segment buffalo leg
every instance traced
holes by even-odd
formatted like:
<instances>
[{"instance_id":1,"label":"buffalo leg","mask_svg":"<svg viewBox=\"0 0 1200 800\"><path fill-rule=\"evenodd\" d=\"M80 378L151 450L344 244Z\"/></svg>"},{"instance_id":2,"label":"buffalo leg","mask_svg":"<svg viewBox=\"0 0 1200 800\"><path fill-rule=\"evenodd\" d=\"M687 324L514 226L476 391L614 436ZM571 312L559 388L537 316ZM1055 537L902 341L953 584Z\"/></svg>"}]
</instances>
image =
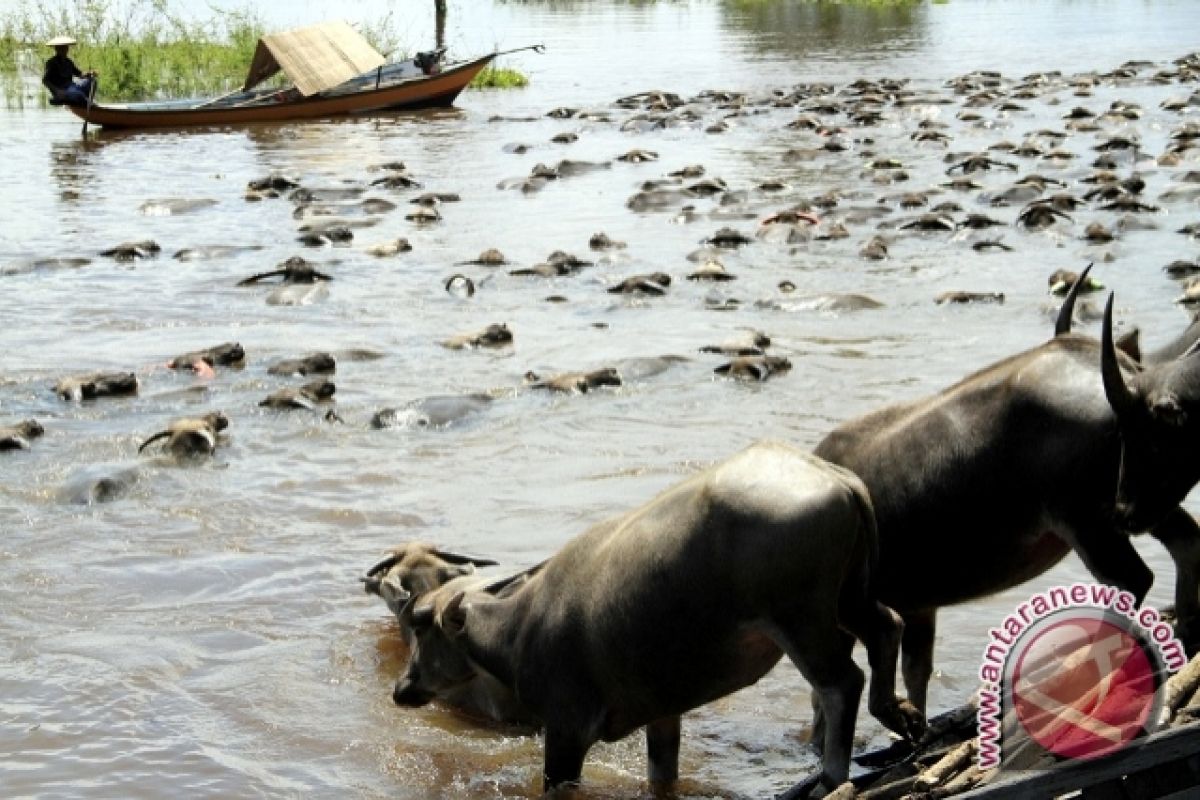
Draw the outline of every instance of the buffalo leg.
<instances>
[{"instance_id":1,"label":"buffalo leg","mask_svg":"<svg viewBox=\"0 0 1200 800\"><path fill-rule=\"evenodd\" d=\"M1138 604L1142 603L1153 581L1153 574L1134 548L1129 537L1114 530L1111 523L1098 523L1082 528L1084 535L1071 543L1073 547L1093 576L1101 583L1127 591L1134 595Z\"/></svg>"},{"instance_id":2,"label":"buffalo leg","mask_svg":"<svg viewBox=\"0 0 1200 800\"><path fill-rule=\"evenodd\" d=\"M899 657L904 626L899 615L890 608L863 595L844 605L842 611L843 625L862 641L867 651L871 674L868 704L869 712L891 730L912 741L919 739L924 727L923 712L910 702L896 697L896 665Z\"/></svg>"},{"instance_id":3,"label":"buffalo leg","mask_svg":"<svg viewBox=\"0 0 1200 800\"><path fill-rule=\"evenodd\" d=\"M660 785L672 784L678 777L678 766L681 737L681 718L677 715L656 720L646 726L648 765L648 778L650 783Z\"/></svg>"},{"instance_id":4,"label":"buffalo leg","mask_svg":"<svg viewBox=\"0 0 1200 800\"><path fill-rule=\"evenodd\" d=\"M908 698L913 705L924 714L927 710L927 700L928 686L933 671L936 624L936 608L917 611L908 611L901 615L904 623L903 635L901 640L902 652L902 662L901 667Z\"/></svg>"},{"instance_id":5,"label":"buffalo leg","mask_svg":"<svg viewBox=\"0 0 1200 800\"><path fill-rule=\"evenodd\" d=\"M589 746L581 741L576 731L547 728L545 735L543 781L543 789L547 792L559 786L579 782L583 764Z\"/></svg>"},{"instance_id":6,"label":"buffalo leg","mask_svg":"<svg viewBox=\"0 0 1200 800\"><path fill-rule=\"evenodd\" d=\"M822 784L830 790L847 780L858 706L865 680L862 672L850 657L850 652L842 645L846 638L831 612L823 622L818 612L800 625L789 626L784 632L786 640L779 643L809 683L825 719L822 756Z\"/></svg>"},{"instance_id":7,"label":"buffalo leg","mask_svg":"<svg viewBox=\"0 0 1200 800\"><path fill-rule=\"evenodd\" d=\"M826 729L826 717L825 712L821 705L819 692L813 691L811 695L811 704L813 712L813 718L810 737L810 744L819 755L823 755ZM835 645L830 646L830 651L845 653L845 658L851 658L855 640L852 636L843 631L838 631L840 641Z\"/></svg>"},{"instance_id":8,"label":"buffalo leg","mask_svg":"<svg viewBox=\"0 0 1200 800\"><path fill-rule=\"evenodd\" d=\"M855 565L843 583L838 604L838 614L841 625L863 643L867 651L871 674L868 708L871 714L891 730L911 741L918 739L924 728L923 710L896 695L896 672L904 626L900 616L890 608L875 600L872 590L871 572L875 565L867 560ZM874 530L868 530L869 535L874 535Z\"/></svg>"},{"instance_id":9,"label":"buffalo leg","mask_svg":"<svg viewBox=\"0 0 1200 800\"><path fill-rule=\"evenodd\" d=\"M1181 507L1177 507L1166 518L1150 531L1151 535L1163 544L1171 555L1176 567L1176 579L1174 600L1176 615L1176 632L1190 655L1200 649L1200 578L1200 528L1194 518Z\"/></svg>"}]
</instances>

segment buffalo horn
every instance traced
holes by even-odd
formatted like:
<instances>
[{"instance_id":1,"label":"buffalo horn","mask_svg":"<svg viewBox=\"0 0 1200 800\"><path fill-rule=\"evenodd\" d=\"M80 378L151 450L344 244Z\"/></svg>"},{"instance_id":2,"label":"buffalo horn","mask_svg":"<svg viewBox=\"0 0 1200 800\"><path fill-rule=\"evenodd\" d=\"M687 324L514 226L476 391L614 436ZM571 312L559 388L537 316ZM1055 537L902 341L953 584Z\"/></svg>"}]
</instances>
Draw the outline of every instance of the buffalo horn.
<instances>
[{"instance_id":1,"label":"buffalo horn","mask_svg":"<svg viewBox=\"0 0 1200 800\"><path fill-rule=\"evenodd\" d=\"M1112 325L1112 311L1114 295L1110 294L1105 308L1102 333L1102 376L1106 397L1119 419L1132 412L1136 404L1136 399L1126 384L1120 370L1113 340Z\"/></svg>"},{"instance_id":2,"label":"buffalo horn","mask_svg":"<svg viewBox=\"0 0 1200 800\"><path fill-rule=\"evenodd\" d=\"M397 564L404 558L404 551L399 551L390 555L370 568L362 579L364 581L368 578L375 577L389 570Z\"/></svg>"},{"instance_id":3,"label":"buffalo horn","mask_svg":"<svg viewBox=\"0 0 1200 800\"><path fill-rule=\"evenodd\" d=\"M1200 351L1200 339L1198 339L1178 358L1182 359L1190 357Z\"/></svg>"},{"instance_id":4,"label":"buffalo horn","mask_svg":"<svg viewBox=\"0 0 1200 800\"><path fill-rule=\"evenodd\" d=\"M1077 295L1085 282L1091 269L1094 265L1094 261L1085 268L1071 287L1060 309L1055 326L1055 337L1070 333Z\"/></svg>"},{"instance_id":5,"label":"buffalo horn","mask_svg":"<svg viewBox=\"0 0 1200 800\"><path fill-rule=\"evenodd\" d=\"M499 563L492 560L461 555L440 550L436 550L433 554L449 563L457 565L466 565L468 564L479 567L490 566L494 566Z\"/></svg>"}]
</instances>

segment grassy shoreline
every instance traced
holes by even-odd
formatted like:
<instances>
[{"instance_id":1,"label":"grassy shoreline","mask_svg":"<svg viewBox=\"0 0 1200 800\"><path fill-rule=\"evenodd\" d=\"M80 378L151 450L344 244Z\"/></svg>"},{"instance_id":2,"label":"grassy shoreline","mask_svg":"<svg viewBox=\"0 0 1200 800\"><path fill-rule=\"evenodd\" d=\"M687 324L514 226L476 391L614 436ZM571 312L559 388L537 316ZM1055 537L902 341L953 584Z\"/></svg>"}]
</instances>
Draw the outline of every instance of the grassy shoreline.
<instances>
[{"instance_id":1,"label":"grassy shoreline","mask_svg":"<svg viewBox=\"0 0 1200 800\"><path fill-rule=\"evenodd\" d=\"M104 100L167 99L210 96L232 90L243 81L260 36L269 31L253 6L232 10L213 10L213 18L193 21L173 12L167 0L84 0L65 6L51 7L50 3L24 0L14 8L0 13L0 89L7 107L47 106L47 96L40 83L44 61L54 53L43 43L58 33L68 32L80 42L71 49L71 57L82 70L97 70L100 75L99 97ZM401 53L391 16L356 27L382 53ZM528 79L514 70L489 68L470 85L476 88L508 88L528 85Z\"/></svg>"}]
</instances>

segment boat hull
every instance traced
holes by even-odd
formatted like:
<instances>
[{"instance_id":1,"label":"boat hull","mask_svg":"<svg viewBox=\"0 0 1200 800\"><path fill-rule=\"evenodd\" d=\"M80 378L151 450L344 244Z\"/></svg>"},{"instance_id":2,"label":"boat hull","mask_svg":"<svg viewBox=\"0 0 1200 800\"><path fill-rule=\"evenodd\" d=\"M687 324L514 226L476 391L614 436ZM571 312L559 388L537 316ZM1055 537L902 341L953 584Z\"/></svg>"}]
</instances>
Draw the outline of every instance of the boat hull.
<instances>
[{"instance_id":1,"label":"boat hull","mask_svg":"<svg viewBox=\"0 0 1200 800\"><path fill-rule=\"evenodd\" d=\"M464 88L495 56L489 55L479 59L449 68L440 73L395 84L343 94L321 95L305 98L244 106L171 108L105 106L94 103L90 108L70 106L70 110L81 119L106 129L165 128L271 122L372 113L393 110L451 105Z\"/></svg>"}]
</instances>

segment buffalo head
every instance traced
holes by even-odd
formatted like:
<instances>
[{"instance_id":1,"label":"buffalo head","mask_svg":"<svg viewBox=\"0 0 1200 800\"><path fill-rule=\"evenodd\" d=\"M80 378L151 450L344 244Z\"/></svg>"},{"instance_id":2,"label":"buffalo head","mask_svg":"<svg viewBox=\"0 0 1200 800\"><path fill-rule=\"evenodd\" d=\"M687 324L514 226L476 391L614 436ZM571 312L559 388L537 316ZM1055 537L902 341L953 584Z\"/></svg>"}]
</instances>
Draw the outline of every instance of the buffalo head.
<instances>
[{"instance_id":1,"label":"buffalo head","mask_svg":"<svg viewBox=\"0 0 1200 800\"><path fill-rule=\"evenodd\" d=\"M423 600L414 596L401 610L400 621L409 641L410 658L405 670L394 687L393 700L398 706L421 707L436 698L444 696L466 685L476 677L477 671L467 656L463 636L466 624L467 608L463 606L464 593L460 591L447 598L447 592L437 592Z\"/></svg>"},{"instance_id":2,"label":"buffalo head","mask_svg":"<svg viewBox=\"0 0 1200 800\"><path fill-rule=\"evenodd\" d=\"M492 566L498 563L491 560L461 555L438 549L424 542L410 542L396 549L385 559L372 566L361 579L367 592L379 595L387 604L390 610L399 617L404 606L412 597L422 595L443 585L455 578L473 573L476 567Z\"/></svg>"},{"instance_id":3,"label":"buffalo head","mask_svg":"<svg viewBox=\"0 0 1200 800\"><path fill-rule=\"evenodd\" d=\"M1200 434L1200 345L1194 346L1174 360L1149 366L1138 372L1127 383L1121 372L1112 333L1112 298L1111 294L1105 310L1102 337L1102 371L1105 394L1116 416L1121 434L1122 448L1115 511L1118 523L1130 532L1150 529L1180 503L1200 478L1200 458L1196 457Z\"/></svg>"}]
</instances>

